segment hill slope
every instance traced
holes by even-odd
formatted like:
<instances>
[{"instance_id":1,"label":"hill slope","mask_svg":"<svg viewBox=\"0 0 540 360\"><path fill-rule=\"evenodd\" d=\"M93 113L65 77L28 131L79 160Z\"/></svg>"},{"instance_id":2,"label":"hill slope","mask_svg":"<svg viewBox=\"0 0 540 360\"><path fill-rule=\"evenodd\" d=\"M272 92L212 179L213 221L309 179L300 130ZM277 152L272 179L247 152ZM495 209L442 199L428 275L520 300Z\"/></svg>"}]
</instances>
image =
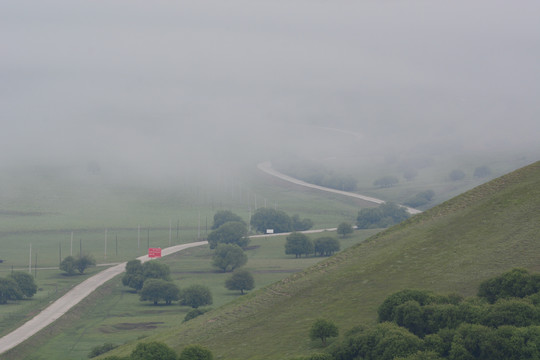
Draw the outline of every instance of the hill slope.
<instances>
[{"instance_id":1,"label":"hill slope","mask_svg":"<svg viewBox=\"0 0 540 360\"><path fill-rule=\"evenodd\" d=\"M442 293L455 292L473 296L480 281L514 267L522 267L534 271L540 270L538 260L540 254L540 161L480 186L387 230L352 248L326 260L309 269L182 325L173 333L157 334L152 338L165 342L180 351L185 344L198 343L210 348L219 359L265 359L288 358L318 350L317 345L308 339L308 330L314 319L322 317L334 320L343 332L356 325L370 325L376 322L376 309L387 295L404 288L430 289ZM130 353L132 345L119 350L125 354Z\"/></svg>"}]
</instances>

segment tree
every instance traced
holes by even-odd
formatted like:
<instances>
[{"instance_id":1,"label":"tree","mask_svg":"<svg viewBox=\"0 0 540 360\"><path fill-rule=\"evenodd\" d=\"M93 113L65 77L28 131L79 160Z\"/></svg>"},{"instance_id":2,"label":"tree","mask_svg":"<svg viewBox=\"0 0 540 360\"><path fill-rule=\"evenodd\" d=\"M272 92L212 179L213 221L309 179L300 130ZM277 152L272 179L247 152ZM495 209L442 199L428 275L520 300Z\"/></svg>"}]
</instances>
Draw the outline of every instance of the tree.
<instances>
[{"instance_id":1,"label":"tree","mask_svg":"<svg viewBox=\"0 0 540 360\"><path fill-rule=\"evenodd\" d=\"M10 300L19 300L23 298L23 294L19 288L16 282L11 278L0 278L0 304L6 304Z\"/></svg>"},{"instance_id":2,"label":"tree","mask_svg":"<svg viewBox=\"0 0 540 360\"><path fill-rule=\"evenodd\" d=\"M215 248L220 244L235 244L243 248L246 247L249 242L249 238L247 236L247 227L245 223L237 221L233 221L231 222L227 222L222 225L217 229L211 232L208 236L208 242L211 249Z\"/></svg>"},{"instance_id":3,"label":"tree","mask_svg":"<svg viewBox=\"0 0 540 360\"><path fill-rule=\"evenodd\" d=\"M337 228L337 234L342 235L342 237L346 237L349 234L353 233L353 228L351 224L346 222L343 222L339 224Z\"/></svg>"},{"instance_id":4,"label":"tree","mask_svg":"<svg viewBox=\"0 0 540 360\"><path fill-rule=\"evenodd\" d=\"M8 277L14 280L18 286L22 293L25 298L31 298L37 291L37 286L33 276L27 273L19 271L14 271L16 272L11 273Z\"/></svg>"},{"instance_id":5,"label":"tree","mask_svg":"<svg viewBox=\"0 0 540 360\"><path fill-rule=\"evenodd\" d=\"M93 347L88 355L88 358L91 358L96 357L110 351L114 349L119 346L112 343L105 343L102 345L100 345Z\"/></svg>"},{"instance_id":6,"label":"tree","mask_svg":"<svg viewBox=\"0 0 540 360\"><path fill-rule=\"evenodd\" d=\"M306 218L304 219L300 219L299 215L296 214L291 217L293 231L303 231L308 230L313 227L313 223L311 219Z\"/></svg>"},{"instance_id":7,"label":"tree","mask_svg":"<svg viewBox=\"0 0 540 360\"><path fill-rule=\"evenodd\" d=\"M213 260L213 265L223 270L223 272L231 271L246 264L248 260L247 256L243 250L237 245L233 244L219 244L216 249L214 253Z\"/></svg>"},{"instance_id":8,"label":"tree","mask_svg":"<svg viewBox=\"0 0 540 360\"><path fill-rule=\"evenodd\" d=\"M287 254L294 254L298 259L303 254L308 255L313 253L314 248L313 243L310 238L304 234L295 232L286 237L285 252Z\"/></svg>"},{"instance_id":9,"label":"tree","mask_svg":"<svg viewBox=\"0 0 540 360\"><path fill-rule=\"evenodd\" d=\"M403 176L407 181L411 181L418 176L418 170L414 168L408 168L403 171Z\"/></svg>"},{"instance_id":10,"label":"tree","mask_svg":"<svg viewBox=\"0 0 540 360\"><path fill-rule=\"evenodd\" d=\"M235 270L230 278L226 280L225 285L227 289L232 290L240 290L243 295L245 290L252 290L255 285L253 275L248 271L243 269Z\"/></svg>"},{"instance_id":11,"label":"tree","mask_svg":"<svg viewBox=\"0 0 540 360\"><path fill-rule=\"evenodd\" d=\"M122 278L122 282L124 286L128 286L136 290L142 289L144 281L143 269L141 261L137 259L128 261L126 265L126 269L125 273Z\"/></svg>"},{"instance_id":12,"label":"tree","mask_svg":"<svg viewBox=\"0 0 540 360\"><path fill-rule=\"evenodd\" d=\"M464 179L466 175L464 171L457 169L453 169L449 174L449 179L453 181L458 181Z\"/></svg>"},{"instance_id":13,"label":"tree","mask_svg":"<svg viewBox=\"0 0 540 360\"><path fill-rule=\"evenodd\" d=\"M212 305L213 301L211 293L208 287L198 284L194 284L181 291L180 299L182 305L186 306L190 306L193 308L197 308L201 306L208 305Z\"/></svg>"},{"instance_id":14,"label":"tree","mask_svg":"<svg viewBox=\"0 0 540 360\"><path fill-rule=\"evenodd\" d=\"M229 210L221 210L216 212L211 229L214 230L218 229L219 227L227 222L244 222L242 218L238 215Z\"/></svg>"},{"instance_id":15,"label":"tree","mask_svg":"<svg viewBox=\"0 0 540 360\"><path fill-rule=\"evenodd\" d=\"M88 254L84 254L86 255L81 255L77 258L75 260L75 266L79 273L83 274L86 269L91 266L95 266L96 262L92 255Z\"/></svg>"},{"instance_id":16,"label":"tree","mask_svg":"<svg viewBox=\"0 0 540 360\"><path fill-rule=\"evenodd\" d=\"M333 322L323 319L317 319L312 326L309 333L310 340L315 340L320 339L323 345L326 346L326 340L331 337L337 337L339 333L337 326Z\"/></svg>"},{"instance_id":17,"label":"tree","mask_svg":"<svg viewBox=\"0 0 540 360\"><path fill-rule=\"evenodd\" d=\"M408 214L406 209L392 202L387 202L382 204L377 208L370 208L362 209L358 212L357 221L357 225L359 229L380 228L389 226L400 222L407 219L410 215Z\"/></svg>"},{"instance_id":18,"label":"tree","mask_svg":"<svg viewBox=\"0 0 540 360\"><path fill-rule=\"evenodd\" d=\"M184 348L181 353L178 360L213 360L213 355L211 351L204 347L196 344L192 344L194 345L189 345Z\"/></svg>"},{"instance_id":19,"label":"tree","mask_svg":"<svg viewBox=\"0 0 540 360\"><path fill-rule=\"evenodd\" d=\"M153 341L155 342L143 343L139 343L136 347L132 352L129 358L131 360L176 360L177 356L176 352L164 343Z\"/></svg>"},{"instance_id":20,"label":"tree","mask_svg":"<svg viewBox=\"0 0 540 360\"><path fill-rule=\"evenodd\" d=\"M67 273L67 275L74 275L76 270L76 259L72 256L66 256L68 257L64 258L60 264L60 270L61 270Z\"/></svg>"},{"instance_id":21,"label":"tree","mask_svg":"<svg viewBox=\"0 0 540 360\"><path fill-rule=\"evenodd\" d=\"M146 279L161 279L166 281L170 281L170 269L168 265L155 260L145 262L143 265L139 259L127 261L126 267L126 271L122 279L123 285L128 286L136 290L141 290Z\"/></svg>"},{"instance_id":22,"label":"tree","mask_svg":"<svg viewBox=\"0 0 540 360\"><path fill-rule=\"evenodd\" d=\"M420 192L416 194L416 195L405 202L403 203L406 205L412 207L416 207L424 205L430 202L433 198L435 194L433 190L425 190L427 191Z\"/></svg>"},{"instance_id":23,"label":"tree","mask_svg":"<svg viewBox=\"0 0 540 360\"><path fill-rule=\"evenodd\" d=\"M149 279L145 281L140 293L140 301L152 301L155 306L161 300L165 301L166 305L170 305L174 301L179 300L180 291L178 287L173 283L162 279Z\"/></svg>"},{"instance_id":24,"label":"tree","mask_svg":"<svg viewBox=\"0 0 540 360\"><path fill-rule=\"evenodd\" d=\"M269 208L259 208L253 215L250 222L253 227L259 232L266 233L267 229L273 229L275 233L289 232L293 229L292 225L292 221L290 217L283 211Z\"/></svg>"},{"instance_id":25,"label":"tree","mask_svg":"<svg viewBox=\"0 0 540 360\"><path fill-rule=\"evenodd\" d=\"M170 282L170 267L166 264L156 260L151 260L153 261L148 261L142 264L143 275L144 279L162 279Z\"/></svg>"},{"instance_id":26,"label":"tree","mask_svg":"<svg viewBox=\"0 0 540 360\"><path fill-rule=\"evenodd\" d=\"M340 244L338 240L332 237L326 236L328 237L323 237L315 239L314 244L314 250L315 254L319 254L321 256L331 256L336 252L340 250Z\"/></svg>"},{"instance_id":27,"label":"tree","mask_svg":"<svg viewBox=\"0 0 540 360\"><path fill-rule=\"evenodd\" d=\"M399 183L399 179L397 177L393 176L383 176L383 177L376 179L373 184L378 187L383 188L388 188L394 186Z\"/></svg>"}]
</instances>

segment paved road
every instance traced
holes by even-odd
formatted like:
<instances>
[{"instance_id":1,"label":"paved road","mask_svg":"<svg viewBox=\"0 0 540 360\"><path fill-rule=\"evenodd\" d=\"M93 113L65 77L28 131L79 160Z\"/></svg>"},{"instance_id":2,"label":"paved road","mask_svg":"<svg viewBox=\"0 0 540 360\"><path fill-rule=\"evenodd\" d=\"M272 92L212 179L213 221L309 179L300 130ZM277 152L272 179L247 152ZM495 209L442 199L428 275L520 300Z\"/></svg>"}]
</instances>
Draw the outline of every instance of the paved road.
<instances>
[{"instance_id":1,"label":"paved road","mask_svg":"<svg viewBox=\"0 0 540 360\"><path fill-rule=\"evenodd\" d=\"M339 194L345 196L361 199L370 202L377 204L382 204L386 202L383 200L355 193L338 190L308 183L298 179L288 176L273 169L270 162L258 163L257 167L262 171L268 174L286 181L302 186L323 191L328 192ZM417 214L422 212L420 210L405 206L401 205L411 214Z\"/></svg>"},{"instance_id":2,"label":"paved road","mask_svg":"<svg viewBox=\"0 0 540 360\"><path fill-rule=\"evenodd\" d=\"M125 269L125 262L106 269L95 275L76 286L46 308L33 318L17 329L10 333L0 339L0 354L18 345L55 321L83 299L107 281L122 273ZM206 240L197 242L179 245L163 249L162 256L169 255L188 248L199 246L207 244ZM138 258L142 262L148 261L150 258L146 255Z\"/></svg>"}]
</instances>

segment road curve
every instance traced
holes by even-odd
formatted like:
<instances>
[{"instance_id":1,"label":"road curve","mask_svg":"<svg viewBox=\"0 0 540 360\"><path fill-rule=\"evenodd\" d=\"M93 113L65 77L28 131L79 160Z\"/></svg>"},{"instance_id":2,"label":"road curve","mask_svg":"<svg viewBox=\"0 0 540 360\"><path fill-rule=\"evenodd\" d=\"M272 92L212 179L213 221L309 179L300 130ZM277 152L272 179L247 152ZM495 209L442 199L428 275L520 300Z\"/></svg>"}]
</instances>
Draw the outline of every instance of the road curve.
<instances>
[{"instance_id":1,"label":"road curve","mask_svg":"<svg viewBox=\"0 0 540 360\"><path fill-rule=\"evenodd\" d=\"M291 177L279 172L272 168L271 162L268 161L257 164L258 169L270 175L295 184L298 185L327 192L329 192L349 197L357 198L359 199L377 204L382 204L386 201L379 199L359 194L339 190L325 187L305 182L301 180ZM406 209L411 215L417 214L422 212L420 210L402 205L399 205Z\"/></svg>"},{"instance_id":2,"label":"road curve","mask_svg":"<svg viewBox=\"0 0 540 360\"><path fill-rule=\"evenodd\" d=\"M0 354L5 352L20 344L59 318L74 306L107 281L124 272L126 263L124 262L106 269L91 277L76 286L46 308L33 318L12 332L0 338ZM205 245L208 241L201 241L191 243L178 245L162 249L162 256L169 255L188 248ZM137 258L142 262L149 261L148 254Z\"/></svg>"}]
</instances>

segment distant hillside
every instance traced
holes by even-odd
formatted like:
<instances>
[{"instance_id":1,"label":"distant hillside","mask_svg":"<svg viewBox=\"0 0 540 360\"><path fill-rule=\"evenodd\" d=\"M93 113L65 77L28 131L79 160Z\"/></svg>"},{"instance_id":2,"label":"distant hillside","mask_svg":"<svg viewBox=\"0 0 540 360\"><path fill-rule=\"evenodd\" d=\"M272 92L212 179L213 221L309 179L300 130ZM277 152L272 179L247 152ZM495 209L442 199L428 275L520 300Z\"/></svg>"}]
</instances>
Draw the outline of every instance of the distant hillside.
<instances>
[{"instance_id":1,"label":"distant hillside","mask_svg":"<svg viewBox=\"0 0 540 360\"><path fill-rule=\"evenodd\" d=\"M198 343L208 347L219 359L285 359L319 350L308 338L308 329L314 320L321 317L331 319L337 323L342 333L356 325L373 325L376 320L376 309L387 295L404 288L428 289L443 293L456 292L465 295L474 295L478 284L483 280L517 266L537 272L540 268L540 161L480 186L389 229L350 249L319 263L315 266L182 325L174 332L156 334L151 338L163 341L180 351L186 344ZM124 347L123 354L129 353L133 347Z\"/></svg>"}]
</instances>

